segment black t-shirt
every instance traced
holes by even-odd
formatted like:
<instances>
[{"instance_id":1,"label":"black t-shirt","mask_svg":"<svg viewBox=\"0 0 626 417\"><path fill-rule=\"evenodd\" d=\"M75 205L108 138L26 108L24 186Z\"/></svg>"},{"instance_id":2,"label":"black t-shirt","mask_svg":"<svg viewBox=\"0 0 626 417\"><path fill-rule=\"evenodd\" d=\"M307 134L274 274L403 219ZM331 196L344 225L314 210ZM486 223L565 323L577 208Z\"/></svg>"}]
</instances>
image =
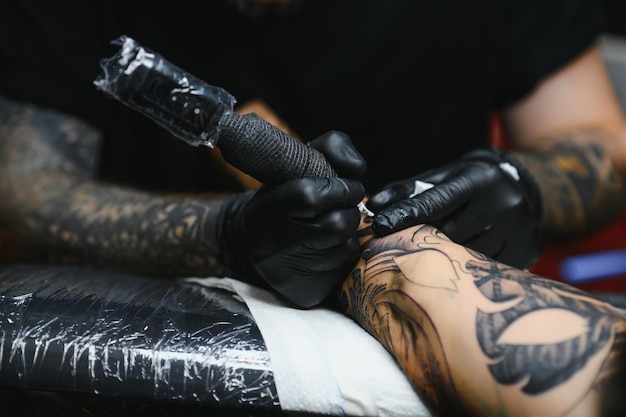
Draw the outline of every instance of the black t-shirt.
<instances>
[{"instance_id":1,"label":"black t-shirt","mask_svg":"<svg viewBox=\"0 0 626 417\"><path fill-rule=\"evenodd\" d=\"M612 34L617 35L626 36L626 2L623 0L600 0L603 7L604 14L606 15L606 32Z\"/></svg>"},{"instance_id":2,"label":"black t-shirt","mask_svg":"<svg viewBox=\"0 0 626 417\"><path fill-rule=\"evenodd\" d=\"M99 73L98 60L112 55L117 48L108 43L123 33L162 54L168 60L209 83L226 88L242 103L256 97L264 100L306 141L332 129L347 132L369 164L364 182L369 192L391 181L437 166L487 142L488 114L521 98L542 79L588 48L601 30L601 20L593 0L358 0L307 0L289 14L252 18L240 15L226 0L161 2L109 1L106 6L75 0L3 0L0 6L0 94L76 115L102 130L105 136L100 168L102 179L173 191L206 191L220 188L206 150L187 146L147 119L97 91L91 83Z\"/></svg>"}]
</instances>

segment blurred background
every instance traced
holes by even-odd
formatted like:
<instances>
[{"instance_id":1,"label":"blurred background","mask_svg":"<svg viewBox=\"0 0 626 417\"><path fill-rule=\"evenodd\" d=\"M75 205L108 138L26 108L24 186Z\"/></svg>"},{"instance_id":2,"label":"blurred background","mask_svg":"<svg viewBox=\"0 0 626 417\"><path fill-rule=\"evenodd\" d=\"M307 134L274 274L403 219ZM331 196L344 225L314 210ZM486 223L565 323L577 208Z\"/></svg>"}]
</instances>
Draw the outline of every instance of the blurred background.
<instances>
[{"instance_id":1,"label":"blurred background","mask_svg":"<svg viewBox=\"0 0 626 417\"><path fill-rule=\"evenodd\" d=\"M607 12L608 22L608 32L614 34L619 35L626 36L626 0L600 0L604 5Z\"/></svg>"}]
</instances>

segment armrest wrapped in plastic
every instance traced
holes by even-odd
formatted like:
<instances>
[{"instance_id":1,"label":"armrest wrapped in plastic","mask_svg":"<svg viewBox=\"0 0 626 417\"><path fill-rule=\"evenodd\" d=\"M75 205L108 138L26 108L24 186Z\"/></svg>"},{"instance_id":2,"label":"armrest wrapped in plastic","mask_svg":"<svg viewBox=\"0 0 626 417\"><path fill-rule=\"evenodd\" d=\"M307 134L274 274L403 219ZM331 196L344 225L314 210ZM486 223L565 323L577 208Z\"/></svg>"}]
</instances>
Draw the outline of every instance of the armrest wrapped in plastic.
<instances>
[{"instance_id":1,"label":"armrest wrapped in plastic","mask_svg":"<svg viewBox=\"0 0 626 417\"><path fill-rule=\"evenodd\" d=\"M258 329L247 308L230 293L178 281L122 275L77 268L20 266L0 271L0 386L132 397L156 401L227 407L249 406L280 410L268 353Z\"/></svg>"},{"instance_id":2,"label":"armrest wrapped in plastic","mask_svg":"<svg viewBox=\"0 0 626 417\"><path fill-rule=\"evenodd\" d=\"M280 416L288 414L408 417L430 416L400 369L380 344L349 318L334 311L321 308L309 310L293 309L283 303L277 295L232 279L220 278L189 279L182 281L140 277L67 267L18 266L0 271L0 399L10 415L117 417L141 415L190 417L218 410L224 416Z\"/></svg>"}]
</instances>

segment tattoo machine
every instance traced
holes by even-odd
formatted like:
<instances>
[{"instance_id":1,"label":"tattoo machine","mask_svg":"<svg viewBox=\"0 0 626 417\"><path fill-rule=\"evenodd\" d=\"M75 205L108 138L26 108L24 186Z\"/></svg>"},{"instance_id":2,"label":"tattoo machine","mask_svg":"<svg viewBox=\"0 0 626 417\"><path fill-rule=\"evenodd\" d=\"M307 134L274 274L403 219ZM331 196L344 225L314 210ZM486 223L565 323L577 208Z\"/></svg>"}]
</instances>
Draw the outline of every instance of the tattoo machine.
<instances>
[{"instance_id":1,"label":"tattoo machine","mask_svg":"<svg viewBox=\"0 0 626 417\"><path fill-rule=\"evenodd\" d=\"M153 51L142 46L130 37L122 36L111 43L121 47L113 57L101 60L100 65L103 71L94 82L98 89L145 115L190 145L197 146L218 147L226 161L265 184L277 185L293 179L305 177L325 178L338 176L321 152L293 138L255 114L239 115L233 111L236 99L222 88L210 85L175 66Z\"/></svg>"}]
</instances>

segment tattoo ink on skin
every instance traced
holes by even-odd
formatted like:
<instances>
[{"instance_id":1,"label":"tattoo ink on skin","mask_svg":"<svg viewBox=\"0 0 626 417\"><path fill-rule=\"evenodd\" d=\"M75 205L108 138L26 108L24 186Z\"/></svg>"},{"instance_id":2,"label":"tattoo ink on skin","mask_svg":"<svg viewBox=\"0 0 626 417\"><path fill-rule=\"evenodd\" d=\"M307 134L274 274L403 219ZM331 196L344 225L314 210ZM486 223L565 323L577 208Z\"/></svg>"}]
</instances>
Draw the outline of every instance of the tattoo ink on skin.
<instances>
[{"instance_id":1,"label":"tattoo ink on skin","mask_svg":"<svg viewBox=\"0 0 626 417\"><path fill-rule=\"evenodd\" d=\"M617 317L607 314L606 308L588 300L584 293L557 282L534 276L532 280L515 269L490 260L468 262L465 267L473 276L475 285L483 295L493 302L507 302L514 299L519 301L515 306L496 313L486 313L479 310L476 319L477 336L484 353L493 361L489 366L490 372L498 382L508 385L524 382L522 389L524 393L534 395L543 393L566 381L600 351L614 341L614 326L618 321ZM553 325L558 329L558 319L576 321L579 325L574 332L562 333L556 332L535 343L507 337L507 333L517 332L523 335L525 326L533 327Z\"/></svg>"},{"instance_id":2,"label":"tattoo ink on skin","mask_svg":"<svg viewBox=\"0 0 626 417\"><path fill-rule=\"evenodd\" d=\"M203 198L185 195L169 196L154 194L96 181L97 161L101 137L100 132L79 120L60 113L0 98L0 229L4 239L7 235L12 249L0 251L0 262L38 261L90 266L112 270L162 276L223 275L229 272L217 261L217 246L213 238L216 214L222 202L216 198Z\"/></svg>"},{"instance_id":3,"label":"tattoo ink on skin","mask_svg":"<svg viewBox=\"0 0 626 417\"><path fill-rule=\"evenodd\" d=\"M392 353L415 387L429 403L445 415L460 415L470 411L478 415L504 415L521 413L520 405L529 410L542 410L543 415L564 415L579 406L591 407L598 390L615 374L626 334L626 321L619 313L585 293L558 282L536 276L496 262L474 251L452 243L443 233L429 226L420 226L364 243L361 260L342 288L343 302L348 313ZM467 383L468 378L484 378L484 384Z\"/></svg>"},{"instance_id":4,"label":"tattoo ink on skin","mask_svg":"<svg viewBox=\"0 0 626 417\"><path fill-rule=\"evenodd\" d=\"M623 174L603 144L607 142L605 133L599 131L588 130L572 133L560 139L552 141L547 144L551 148L536 152L512 152L532 174L543 196L543 204L542 223L544 236L548 241L560 242L582 237L600 229L623 210L626 204L626 181Z\"/></svg>"},{"instance_id":5,"label":"tattoo ink on skin","mask_svg":"<svg viewBox=\"0 0 626 417\"><path fill-rule=\"evenodd\" d=\"M391 235L383 239L371 240L365 244L361 260L345 283L342 292L342 302L347 312L394 355L401 355L403 359L399 363L429 404L440 410L445 410L453 415L462 415L456 406L454 385L445 356L444 349L435 326L421 306L402 291L406 278L394 260L396 257L412 253L416 246L414 241ZM374 236L370 226L362 230L363 236Z\"/></svg>"}]
</instances>

